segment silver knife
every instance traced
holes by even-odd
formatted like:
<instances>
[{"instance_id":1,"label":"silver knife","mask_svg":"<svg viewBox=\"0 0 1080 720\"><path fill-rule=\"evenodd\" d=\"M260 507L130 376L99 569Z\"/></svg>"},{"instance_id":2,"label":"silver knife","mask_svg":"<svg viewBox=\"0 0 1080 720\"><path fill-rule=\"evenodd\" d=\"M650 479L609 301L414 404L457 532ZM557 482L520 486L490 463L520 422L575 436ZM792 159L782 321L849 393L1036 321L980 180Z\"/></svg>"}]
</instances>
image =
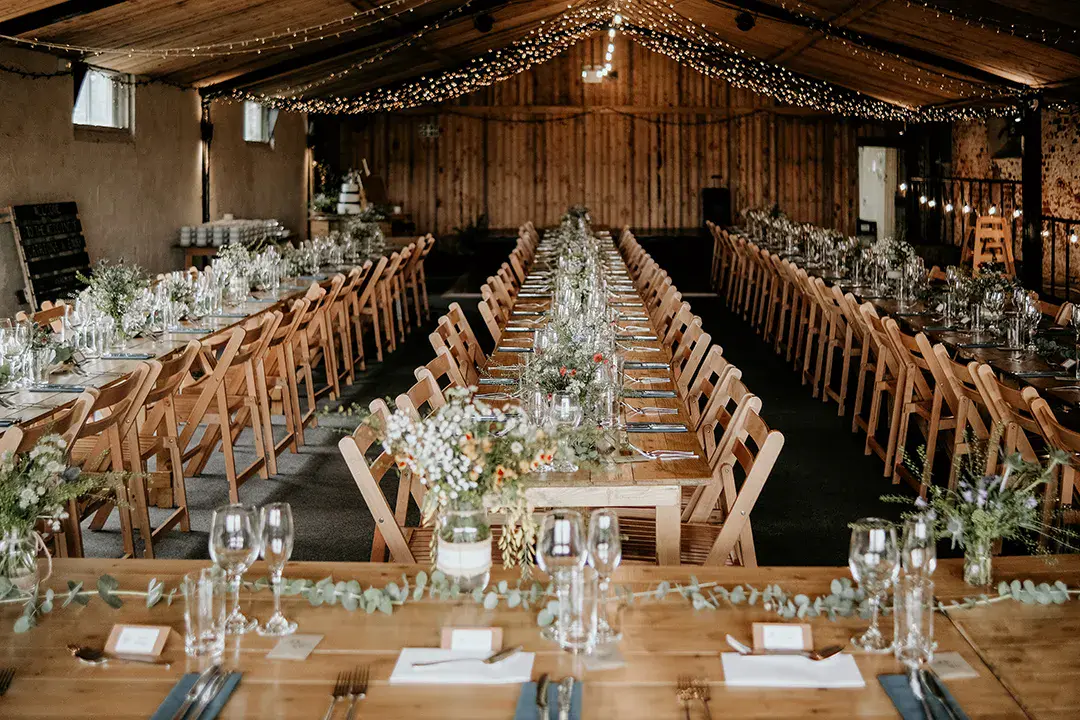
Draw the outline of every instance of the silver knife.
<instances>
[{"instance_id":1,"label":"silver knife","mask_svg":"<svg viewBox=\"0 0 1080 720\"><path fill-rule=\"evenodd\" d=\"M222 690L229 678L230 674L222 671L206 689L195 706L190 716L190 720L198 720L206 709Z\"/></svg>"},{"instance_id":2,"label":"silver knife","mask_svg":"<svg viewBox=\"0 0 1080 720\"><path fill-rule=\"evenodd\" d=\"M536 701L538 720L549 720L547 698L549 683L548 674L542 674L537 684L537 692Z\"/></svg>"},{"instance_id":3,"label":"silver knife","mask_svg":"<svg viewBox=\"0 0 1080 720\"><path fill-rule=\"evenodd\" d=\"M190 707L199 697L202 692L212 680L216 678L221 669L220 665L214 664L209 667L199 675L186 696L184 701L172 718L172 720L182 720Z\"/></svg>"},{"instance_id":4,"label":"silver knife","mask_svg":"<svg viewBox=\"0 0 1080 720\"><path fill-rule=\"evenodd\" d=\"M573 688L575 681L573 677L567 677L560 682L558 696L558 720L570 720L571 707Z\"/></svg>"},{"instance_id":5,"label":"silver knife","mask_svg":"<svg viewBox=\"0 0 1080 720\"><path fill-rule=\"evenodd\" d=\"M939 701L948 714L950 720L959 720L958 716L949 703L948 698L941 684L940 679L932 670L923 669L919 671L923 681L923 686L928 689L935 699Z\"/></svg>"}]
</instances>

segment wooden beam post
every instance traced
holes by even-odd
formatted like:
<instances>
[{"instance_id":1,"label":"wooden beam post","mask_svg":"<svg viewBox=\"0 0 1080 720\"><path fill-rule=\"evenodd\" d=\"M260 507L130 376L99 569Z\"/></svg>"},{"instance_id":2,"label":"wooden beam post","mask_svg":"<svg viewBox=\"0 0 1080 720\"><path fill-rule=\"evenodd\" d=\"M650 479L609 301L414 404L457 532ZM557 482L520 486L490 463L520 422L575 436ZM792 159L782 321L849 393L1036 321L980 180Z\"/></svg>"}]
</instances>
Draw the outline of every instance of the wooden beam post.
<instances>
[{"instance_id":1,"label":"wooden beam post","mask_svg":"<svg viewBox=\"0 0 1080 720\"><path fill-rule=\"evenodd\" d=\"M1021 171L1023 224L1022 241L1022 280L1025 287L1042 292L1043 268L1042 208L1043 202L1042 163L1042 97L1036 97L1026 105L1022 118L1023 150Z\"/></svg>"},{"instance_id":2,"label":"wooden beam post","mask_svg":"<svg viewBox=\"0 0 1080 720\"><path fill-rule=\"evenodd\" d=\"M211 99L202 96L201 101L202 112L200 125L202 149L202 159L202 222L209 222L211 218L210 209L210 151L213 134L213 125L211 119Z\"/></svg>"},{"instance_id":3,"label":"wooden beam post","mask_svg":"<svg viewBox=\"0 0 1080 720\"><path fill-rule=\"evenodd\" d=\"M18 36L45 27L69 20L110 7L121 4L128 0L68 0L0 22L0 34L11 37Z\"/></svg>"}]
</instances>

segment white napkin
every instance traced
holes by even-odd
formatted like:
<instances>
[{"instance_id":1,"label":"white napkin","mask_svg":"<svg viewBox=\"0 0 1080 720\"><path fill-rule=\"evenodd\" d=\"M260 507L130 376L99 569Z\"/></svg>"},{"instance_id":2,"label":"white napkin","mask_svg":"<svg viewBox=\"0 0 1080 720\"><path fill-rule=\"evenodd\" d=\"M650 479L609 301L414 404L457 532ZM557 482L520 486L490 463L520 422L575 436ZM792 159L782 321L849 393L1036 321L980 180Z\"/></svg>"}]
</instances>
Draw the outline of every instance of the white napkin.
<instances>
[{"instance_id":1,"label":"white napkin","mask_svg":"<svg viewBox=\"0 0 1080 720\"><path fill-rule=\"evenodd\" d=\"M852 655L843 653L821 661L815 661L799 656L773 655L745 656L735 653L721 653L725 682L728 686L761 687L833 688L865 688L865 682Z\"/></svg>"},{"instance_id":2,"label":"white napkin","mask_svg":"<svg viewBox=\"0 0 1080 720\"><path fill-rule=\"evenodd\" d=\"M479 660L490 655L490 651L484 652L435 648L403 648L389 680L390 684L512 684L530 681L535 653L520 652L493 665L484 664ZM476 658L475 661L458 662L429 667L413 668L412 663L450 659L451 658Z\"/></svg>"}]
</instances>

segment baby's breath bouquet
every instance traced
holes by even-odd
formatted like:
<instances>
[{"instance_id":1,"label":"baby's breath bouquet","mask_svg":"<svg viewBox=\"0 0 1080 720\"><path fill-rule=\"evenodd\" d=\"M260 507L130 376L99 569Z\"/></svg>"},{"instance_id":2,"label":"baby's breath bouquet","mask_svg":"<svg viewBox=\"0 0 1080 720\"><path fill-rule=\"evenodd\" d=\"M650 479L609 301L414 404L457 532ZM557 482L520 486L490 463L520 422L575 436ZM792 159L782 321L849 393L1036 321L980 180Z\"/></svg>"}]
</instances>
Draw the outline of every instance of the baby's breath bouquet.
<instances>
[{"instance_id":1,"label":"baby's breath bouquet","mask_svg":"<svg viewBox=\"0 0 1080 720\"><path fill-rule=\"evenodd\" d=\"M554 441L528 422L525 416L514 408L506 411L491 407L473 397L473 390L452 388L446 391L446 404L425 418L416 418L399 411L390 415L384 434L384 448L394 457L399 469L414 473L427 490L421 508L424 523L436 521L436 535L454 530L446 521L446 514L453 509L468 506L506 513L506 525L500 541L505 566L530 565L535 529L524 495L522 477L553 461ZM449 536L440 538L452 542Z\"/></svg>"},{"instance_id":2,"label":"baby's breath bouquet","mask_svg":"<svg viewBox=\"0 0 1080 720\"><path fill-rule=\"evenodd\" d=\"M132 311L132 307L143 291L148 289L150 284L149 276L138 266L127 264L122 260L112 264L102 259L94 268L89 278L80 278L88 284L80 297L114 321L118 329L125 331L124 316ZM128 322L126 326L131 327L134 323Z\"/></svg>"},{"instance_id":3,"label":"baby's breath bouquet","mask_svg":"<svg viewBox=\"0 0 1080 720\"><path fill-rule=\"evenodd\" d=\"M912 245L905 241L889 237L875 242L871 249L874 255L885 260L889 269L894 270L902 268L906 265L908 261L916 257L915 251Z\"/></svg>"},{"instance_id":4,"label":"baby's breath bouquet","mask_svg":"<svg viewBox=\"0 0 1080 720\"><path fill-rule=\"evenodd\" d=\"M364 259L380 257L385 253L385 237L377 221L364 219L366 215L362 214L346 222L344 232L345 238L352 242L359 257Z\"/></svg>"}]
</instances>

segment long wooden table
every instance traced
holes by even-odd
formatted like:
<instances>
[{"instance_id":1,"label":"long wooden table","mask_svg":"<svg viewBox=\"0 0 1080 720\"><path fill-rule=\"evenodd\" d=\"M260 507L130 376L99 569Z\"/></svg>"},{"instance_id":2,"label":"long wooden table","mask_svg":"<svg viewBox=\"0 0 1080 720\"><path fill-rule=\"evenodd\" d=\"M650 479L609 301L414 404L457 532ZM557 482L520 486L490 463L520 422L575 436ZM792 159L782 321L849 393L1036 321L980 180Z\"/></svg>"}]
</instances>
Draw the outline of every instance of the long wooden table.
<instances>
[{"instance_id":1,"label":"long wooden table","mask_svg":"<svg viewBox=\"0 0 1080 720\"><path fill-rule=\"evenodd\" d=\"M301 597L284 598L285 613L299 623L299 632L325 635L309 659L303 662L265 660L274 640L253 635L229 639L223 664L245 674L221 718L318 718L325 711L336 674L362 666L370 667L371 681L359 718L456 718L506 720L512 717L519 690L518 686L390 686L387 681L401 647L437 647L444 626L498 626L504 630L504 644L537 653L532 677L573 675L584 682L585 718L684 718L674 692L678 677L686 674L709 681L714 717L767 718L897 718L896 712L875 677L901 671L892 656L855 654L866 688L839 690L726 688L720 657L728 633L749 642L752 622L778 620L759 606L695 611L683 599L671 596L663 601L638 600L624 612L621 650L627 664L618 670L586 671L582 661L540 638L534 612L500 606L491 612L469 599L448 602L426 599L395 608L391 616L344 610L340 605L313 607ZM20 607L0 606L0 667L17 671L11 689L0 700L0 718L147 718L183 673L200 670L201 662L186 657L180 636L171 637L162 655L172 667L111 662L105 666L80 665L65 649L68 643L102 645L114 622L168 625L183 633L182 600L148 609L139 597L128 598L123 608L115 611L95 596L86 607L57 608L25 635L11 632ZM1024 605L1009 601L937 615L934 632L939 652L958 651L980 676L946 683L970 718L1074 718L1080 716L1080 604L1073 600L1064 605ZM831 579L847 576L847 568L682 568L637 566L620 568L615 581L638 591L653 589L661 580L687 582L692 572L701 583L779 585L789 592L827 594ZM69 578L93 588L100 574L110 573L124 590L144 590L152 577L173 588L181 576L206 564L194 561L92 560L56 560L49 586L63 592ZM380 587L425 568L399 565L295 562L287 568L288 578L351 580ZM995 579L1063 580L1074 588L1080 580L1080 557L1069 556L1052 566L1037 558L995 558ZM867 625L863 619L811 619L815 647L845 643ZM934 579L939 600L958 599L974 593L962 581L960 560L941 561ZM272 609L269 591L241 595L245 613L265 621ZM516 581L517 571L496 571L493 580ZM257 564L248 577L262 576L266 569Z\"/></svg>"},{"instance_id":2,"label":"long wooden table","mask_svg":"<svg viewBox=\"0 0 1080 720\"><path fill-rule=\"evenodd\" d=\"M349 268L341 268L316 277L296 278L296 285L283 285L276 297L264 292L253 292L247 301L224 309L221 314L207 316L195 321L182 321L178 332L165 332L156 337L140 337L132 339L123 349L112 348L105 354L150 354L156 358L161 358L183 347L192 340L200 340L240 323L303 294L313 282L321 282L336 272L348 272ZM0 433L5 425L29 422L44 417L75 399L76 393L23 389L4 398L12 408L0 407ZM110 359L98 358L85 361L80 368L84 374L69 372L51 375L48 383L100 388L132 372L142 359Z\"/></svg>"},{"instance_id":3,"label":"long wooden table","mask_svg":"<svg viewBox=\"0 0 1080 720\"><path fill-rule=\"evenodd\" d=\"M712 473L701 445L692 428L686 408L677 394L670 370L628 370L633 377L653 377L667 379L666 383L642 384L639 388L672 391L677 397L665 398L627 398L626 403L639 408L669 408L677 410L677 414L660 415L655 413L634 414L632 418L622 409L624 421L682 423L690 431L683 433L632 433L629 440L646 452L657 450L681 450L695 453L697 458L662 461L631 457L607 470L591 469L570 473L545 473L542 479L530 483L525 493L533 507L646 507L655 509L657 558L660 565L676 565L680 563L681 513L682 487L712 483ZM652 349L626 353L626 361L662 362L670 365L672 355L659 338L655 340L622 340L625 345ZM499 345L502 349L514 346L531 347L535 328L515 322L512 315L508 327L518 326L520 331L505 331ZM640 297L636 292L621 298L623 312L642 312L647 317L624 324L654 327ZM508 366L520 363L522 354L496 349L489 358L488 366ZM546 312L550 307L550 298L517 297L514 309L529 306ZM509 386L483 385L481 391L508 389ZM538 281L534 272L522 283L526 287Z\"/></svg>"}]
</instances>

